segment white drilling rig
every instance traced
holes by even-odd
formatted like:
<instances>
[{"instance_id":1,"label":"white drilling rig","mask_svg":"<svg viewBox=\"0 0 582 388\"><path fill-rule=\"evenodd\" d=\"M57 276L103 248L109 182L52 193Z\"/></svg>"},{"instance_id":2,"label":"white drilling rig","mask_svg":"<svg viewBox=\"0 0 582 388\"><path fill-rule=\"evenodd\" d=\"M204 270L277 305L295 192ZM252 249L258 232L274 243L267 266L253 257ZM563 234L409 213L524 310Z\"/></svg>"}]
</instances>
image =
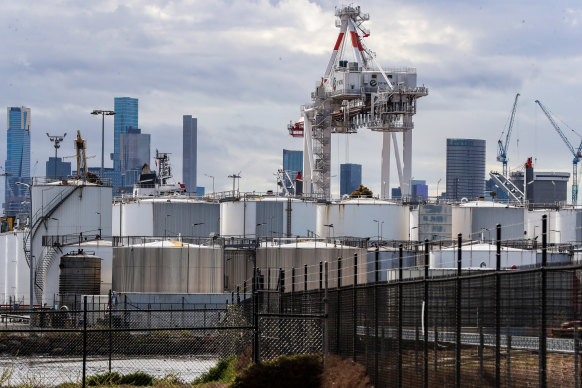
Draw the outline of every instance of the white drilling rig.
<instances>
[{"instance_id":1,"label":"white drilling rig","mask_svg":"<svg viewBox=\"0 0 582 388\"><path fill-rule=\"evenodd\" d=\"M416 68L383 69L377 62L374 53L364 45L363 38L369 36L369 32L362 24L369 19L369 15L362 13L359 6L346 6L342 8L336 8L336 25L340 31L326 70L311 96L313 103L301 106L301 117L299 121L288 126L289 133L295 137L304 137L303 172L303 194L326 199L330 198L331 133L357 133L358 128L368 128L374 131L382 132L383 140L381 178L381 198L389 198L390 164L390 146L394 142L394 152L402 195L410 195L410 187L412 155L412 134L413 124L412 117L416 112L416 99L429 94L426 87L416 85ZM351 62L343 58L351 45L354 53L355 61ZM401 160L396 132L402 132L403 152Z\"/></svg>"}]
</instances>

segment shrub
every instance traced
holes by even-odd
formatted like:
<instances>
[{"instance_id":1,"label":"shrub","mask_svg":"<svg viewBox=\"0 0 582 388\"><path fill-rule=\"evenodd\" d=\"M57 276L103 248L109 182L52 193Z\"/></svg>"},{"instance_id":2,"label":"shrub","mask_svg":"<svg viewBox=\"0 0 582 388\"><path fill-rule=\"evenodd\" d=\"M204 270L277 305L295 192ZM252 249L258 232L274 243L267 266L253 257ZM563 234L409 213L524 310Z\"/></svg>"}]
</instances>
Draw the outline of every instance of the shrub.
<instances>
[{"instance_id":1,"label":"shrub","mask_svg":"<svg viewBox=\"0 0 582 388\"><path fill-rule=\"evenodd\" d=\"M322 360L319 355L296 355L294 356L281 356L270 362L252 364L239 375L235 379L232 388L256 388L276 387L280 388L309 387L320 387L320 376L323 369Z\"/></svg>"},{"instance_id":2,"label":"shrub","mask_svg":"<svg viewBox=\"0 0 582 388\"><path fill-rule=\"evenodd\" d=\"M110 373L109 371L105 373L92 376L87 379L87 385L91 386L110 385L118 385L121 379L120 373L114 372Z\"/></svg>"},{"instance_id":3,"label":"shrub","mask_svg":"<svg viewBox=\"0 0 582 388\"><path fill-rule=\"evenodd\" d=\"M149 386L154 384L154 378L146 373L144 372L138 371L131 374L125 375L120 378L119 384L124 384L138 386Z\"/></svg>"},{"instance_id":4,"label":"shrub","mask_svg":"<svg viewBox=\"0 0 582 388\"><path fill-rule=\"evenodd\" d=\"M218 361L217 365L208 371L197 378L193 381L192 385L203 384L213 382L230 382L234 380L234 366L236 362L236 358L232 356L233 357L224 358Z\"/></svg>"}]
</instances>

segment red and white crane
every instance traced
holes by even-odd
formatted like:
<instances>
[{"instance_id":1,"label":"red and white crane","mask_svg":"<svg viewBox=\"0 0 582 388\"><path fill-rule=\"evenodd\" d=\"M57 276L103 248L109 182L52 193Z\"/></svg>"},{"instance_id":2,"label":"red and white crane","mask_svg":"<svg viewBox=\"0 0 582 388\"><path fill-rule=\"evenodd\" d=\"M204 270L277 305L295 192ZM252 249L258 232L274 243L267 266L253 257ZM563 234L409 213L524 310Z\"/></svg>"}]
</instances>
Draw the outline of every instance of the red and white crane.
<instances>
[{"instance_id":1,"label":"red and white crane","mask_svg":"<svg viewBox=\"0 0 582 388\"><path fill-rule=\"evenodd\" d=\"M335 9L337 18L336 25L340 31L324 74L315 90L311 94L312 103L301 106L301 119L296 123L292 123L287 127L292 137L304 137L303 182L303 194L326 198L330 198L331 133L357 133L358 128L368 128L374 131L382 132L383 140L381 178L381 198L388 198L390 186L390 149L393 142L399 180L403 195L410 195L410 187L412 156L412 117L416 112L416 99L429 94L426 87L416 85L416 68L383 69L377 62L374 53L366 47L362 39L369 36L369 31L363 27L363 23L369 19L369 15L361 12L360 6L347 6ZM355 61L349 62L344 56L350 45L353 50ZM402 161L400 157L397 136L398 132L402 133L403 148Z\"/></svg>"}]
</instances>

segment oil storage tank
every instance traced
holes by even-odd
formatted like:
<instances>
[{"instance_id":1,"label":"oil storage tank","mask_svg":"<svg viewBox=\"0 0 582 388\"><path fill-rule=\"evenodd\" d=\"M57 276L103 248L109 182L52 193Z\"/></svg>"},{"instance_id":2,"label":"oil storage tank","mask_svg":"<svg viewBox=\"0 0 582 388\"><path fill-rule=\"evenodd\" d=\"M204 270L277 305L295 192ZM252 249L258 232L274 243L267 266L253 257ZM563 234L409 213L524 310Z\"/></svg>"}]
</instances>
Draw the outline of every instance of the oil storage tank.
<instances>
[{"instance_id":1,"label":"oil storage tank","mask_svg":"<svg viewBox=\"0 0 582 388\"><path fill-rule=\"evenodd\" d=\"M331 237L346 236L364 238L379 238L385 240L409 240L409 207L395 202L370 198L362 198L360 199L353 199L317 205L317 225L316 230L319 237Z\"/></svg>"},{"instance_id":2,"label":"oil storage tank","mask_svg":"<svg viewBox=\"0 0 582 388\"><path fill-rule=\"evenodd\" d=\"M452 234L450 238L456 239L458 234L461 233L463 240L478 240L482 238L486 240L491 240L496 238L496 225L501 223L502 229L501 238L504 240L524 238L526 211L524 207L517 206L501 203L486 201L472 201L453 206L451 214L452 226L451 225Z\"/></svg>"},{"instance_id":3,"label":"oil storage tank","mask_svg":"<svg viewBox=\"0 0 582 388\"><path fill-rule=\"evenodd\" d=\"M245 197L231 201L225 201L220 204L220 213L221 221L220 232L221 236L266 237L304 237L314 233L316 226L316 203L312 201L306 201L299 199L271 196L273 197L255 197L249 198Z\"/></svg>"},{"instance_id":4,"label":"oil storage tank","mask_svg":"<svg viewBox=\"0 0 582 388\"><path fill-rule=\"evenodd\" d=\"M113 248L113 255L112 286L114 291L121 292L166 293L222 293L224 285L223 276L223 264L222 247L218 245L212 246L189 244L174 240L164 240L147 243Z\"/></svg>"},{"instance_id":5,"label":"oil storage tank","mask_svg":"<svg viewBox=\"0 0 582 388\"><path fill-rule=\"evenodd\" d=\"M79 310L81 306L81 299L82 295L97 295L100 293L101 277L101 259L93 254L82 250L65 255L60 258L59 290L60 304L74 310Z\"/></svg>"}]
</instances>

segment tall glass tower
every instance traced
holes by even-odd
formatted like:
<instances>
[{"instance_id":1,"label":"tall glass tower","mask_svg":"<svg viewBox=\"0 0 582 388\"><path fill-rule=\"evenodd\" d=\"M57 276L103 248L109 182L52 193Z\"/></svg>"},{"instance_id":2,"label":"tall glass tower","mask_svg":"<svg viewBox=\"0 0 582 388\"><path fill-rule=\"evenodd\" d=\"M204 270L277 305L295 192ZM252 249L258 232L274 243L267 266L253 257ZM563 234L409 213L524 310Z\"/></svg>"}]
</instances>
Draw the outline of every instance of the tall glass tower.
<instances>
[{"instance_id":1,"label":"tall glass tower","mask_svg":"<svg viewBox=\"0 0 582 388\"><path fill-rule=\"evenodd\" d=\"M474 200L485 195L486 146L485 140L477 139L467 139L447 138L446 159L446 199L460 200L466 198L469 200Z\"/></svg>"},{"instance_id":2,"label":"tall glass tower","mask_svg":"<svg viewBox=\"0 0 582 388\"><path fill-rule=\"evenodd\" d=\"M193 118L191 115L183 115L183 165L182 169L183 183L185 184L187 192L192 193L197 193L197 118Z\"/></svg>"},{"instance_id":3,"label":"tall glass tower","mask_svg":"<svg viewBox=\"0 0 582 388\"><path fill-rule=\"evenodd\" d=\"M139 128L138 123L138 99L129 97L116 97L114 100L114 108L115 112L114 121L114 152L111 156L113 161L114 174L113 181L113 187L114 191L123 185L122 179L121 150L121 143L120 139L121 135L128 133L128 128Z\"/></svg>"},{"instance_id":4,"label":"tall glass tower","mask_svg":"<svg viewBox=\"0 0 582 388\"><path fill-rule=\"evenodd\" d=\"M22 107L7 107L7 158L5 164L5 173L7 174L5 182L5 200L4 207L6 216L15 216L21 213L27 214L30 205L29 192L26 186L22 185L16 185L16 182L30 183L30 125L31 113L30 108Z\"/></svg>"}]
</instances>

